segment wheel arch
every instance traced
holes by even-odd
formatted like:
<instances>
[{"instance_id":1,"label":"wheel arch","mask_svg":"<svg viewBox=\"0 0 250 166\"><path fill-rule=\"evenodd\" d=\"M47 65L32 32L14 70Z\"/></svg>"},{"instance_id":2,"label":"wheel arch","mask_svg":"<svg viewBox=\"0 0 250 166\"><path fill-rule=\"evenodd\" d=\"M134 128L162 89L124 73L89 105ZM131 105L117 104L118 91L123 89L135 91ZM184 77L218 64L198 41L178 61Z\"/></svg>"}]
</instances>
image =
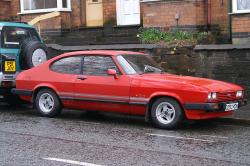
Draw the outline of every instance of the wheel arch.
<instances>
[{"instance_id":1,"label":"wheel arch","mask_svg":"<svg viewBox=\"0 0 250 166\"><path fill-rule=\"evenodd\" d=\"M57 96L60 102L61 102L59 96L57 92L57 90L54 86L47 84L43 84L36 86L33 91L32 100L32 102L33 104L39 91L43 89L48 89L54 92Z\"/></svg>"},{"instance_id":2,"label":"wheel arch","mask_svg":"<svg viewBox=\"0 0 250 166\"><path fill-rule=\"evenodd\" d=\"M184 102L183 101L180 97L179 95L172 93L156 93L152 95L151 96L148 103L146 112L145 119L147 121L149 121L151 117L151 114L150 114L152 106L155 101L160 98L169 98L173 99L179 103L180 107L181 107L185 117L186 117L185 111L183 110L185 110L183 106Z\"/></svg>"}]
</instances>

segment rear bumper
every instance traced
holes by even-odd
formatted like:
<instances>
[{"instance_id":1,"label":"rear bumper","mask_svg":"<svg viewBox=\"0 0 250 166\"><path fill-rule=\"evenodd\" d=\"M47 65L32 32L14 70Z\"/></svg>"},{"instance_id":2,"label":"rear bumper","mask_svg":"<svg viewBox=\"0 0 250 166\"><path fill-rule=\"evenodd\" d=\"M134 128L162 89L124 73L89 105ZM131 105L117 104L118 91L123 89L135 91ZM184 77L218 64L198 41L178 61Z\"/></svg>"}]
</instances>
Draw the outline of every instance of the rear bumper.
<instances>
[{"instance_id":1,"label":"rear bumper","mask_svg":"<svg viewBox=\"0 0 250 166\"><path fill-rule=\"evenodd\" d=\"M224 111L226 107L226 104L234 103L238 102L239 106L239 108L243 106L247 105L247 100L245 99L241 100L233 101L224 102L214 103L190 103L184 104L184 108L188 111L189 110L202 110L208 112L217 112Z\"/></svg>"},{"instance_id":2,"label":"rear bumper","mask_svg":"<svg viewBox=\"0 0 250 166\"><path fill-rule=\"evenodd\" d=\"M15 87L15 82L16 74L3 74L1 71L0 73L0 94L2 95L8 93L10 93L10 89L14 87Z\"/></svg>"},{"instance_id":3,"label":"rear bumper","mask_svg":"<svg viewBox=\"0 0 250 166\"><path fill-rule=\"evenodd\" d=\"M10 94L11 92L11 88L4 88L0 87L0 95Z\"/></svg>"}]
</instances>

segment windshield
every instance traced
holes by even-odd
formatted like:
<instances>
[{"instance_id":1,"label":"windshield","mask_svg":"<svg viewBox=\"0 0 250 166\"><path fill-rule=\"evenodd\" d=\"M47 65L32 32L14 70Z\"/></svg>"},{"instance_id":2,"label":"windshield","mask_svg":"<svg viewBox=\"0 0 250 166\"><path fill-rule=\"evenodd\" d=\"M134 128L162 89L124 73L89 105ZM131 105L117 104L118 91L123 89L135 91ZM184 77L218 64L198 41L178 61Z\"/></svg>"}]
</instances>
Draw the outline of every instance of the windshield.
<instances>
[{"instance_id":1,"label":"windshield","mask_svg":"<svg viewBox=\"0 0 250 166\"><path fill-rule=\"evenodd\" d=\"M128 54L126 55L118 55L117 58L118 62L121 66L126 74L136 74L153 73L163 73L164 71L162 68L157 65L157 63L148 56L143 54Z\"/></svg>"}]
</instances>

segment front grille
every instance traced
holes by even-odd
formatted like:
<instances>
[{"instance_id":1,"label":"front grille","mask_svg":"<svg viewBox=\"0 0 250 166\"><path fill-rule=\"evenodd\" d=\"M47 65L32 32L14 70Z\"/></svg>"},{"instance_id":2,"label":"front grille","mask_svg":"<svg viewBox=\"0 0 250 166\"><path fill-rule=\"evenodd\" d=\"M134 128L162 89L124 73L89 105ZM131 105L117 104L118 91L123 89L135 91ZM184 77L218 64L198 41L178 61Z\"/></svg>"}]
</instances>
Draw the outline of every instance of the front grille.
<instances>
[{"instance_id":1,"label":"front grille","mask_svg":"<svg viewBox=\"0 0 250 166\"><path fill-rule=\"evenodd\" d=\"M217 101L220 101L218 102L223 101L230 101L237 100L236 94L236 90L235 92L221 92L217 93Z\"/></svg>"}]
</instances>

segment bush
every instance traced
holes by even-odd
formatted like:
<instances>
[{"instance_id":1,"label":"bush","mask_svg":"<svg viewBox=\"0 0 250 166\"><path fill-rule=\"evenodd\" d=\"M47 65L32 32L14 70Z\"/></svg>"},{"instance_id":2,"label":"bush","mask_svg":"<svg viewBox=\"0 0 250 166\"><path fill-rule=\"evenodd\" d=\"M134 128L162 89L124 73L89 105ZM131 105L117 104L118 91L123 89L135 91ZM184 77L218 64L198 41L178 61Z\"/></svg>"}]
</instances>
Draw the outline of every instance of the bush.
<instances>
[{"instance_id":1,"label":"bush","mask_svg":"<svg viewBox=\"0 0 250 166\"><path fill-rule=\"evenodd\" d=\"M200 32L196 33L181 31L177 30L172 32L165 32L157 29L151 28L149 29L141 29L138 35L137 35L142 43L161 43L163 42L169 44L179 44L183 43L196 44L203 40L208 36L207 32Z\"/></svg>"}]
</instances>

